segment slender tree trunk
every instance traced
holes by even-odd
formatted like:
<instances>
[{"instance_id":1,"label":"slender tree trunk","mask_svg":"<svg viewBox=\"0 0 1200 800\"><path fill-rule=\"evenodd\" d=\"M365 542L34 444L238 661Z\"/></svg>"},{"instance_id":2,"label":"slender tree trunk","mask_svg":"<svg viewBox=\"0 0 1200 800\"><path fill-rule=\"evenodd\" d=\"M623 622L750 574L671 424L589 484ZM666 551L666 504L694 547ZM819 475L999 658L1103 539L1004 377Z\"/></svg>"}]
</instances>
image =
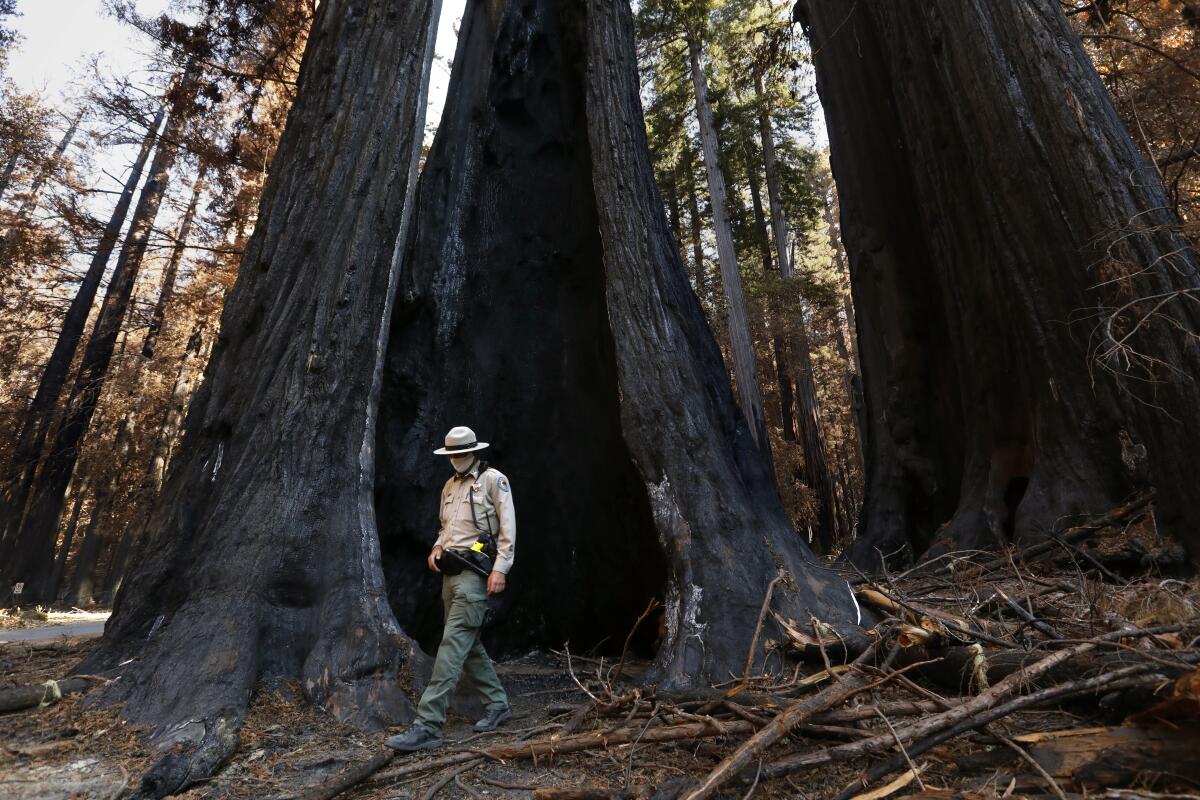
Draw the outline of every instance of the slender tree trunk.
<instances>
[{"instance_id":1,"label":"slender tree trunk","mask_svg":"<svg viewBox=\"0 0 1200 800\"><path fill-rule=\"evenodd\" d=\"M750 424L751 433L756 444L769 458L770 448L762 399L758 381L754 350L728 210L725 182L719 163L717 134L708 92L707 81L702 69L700 43L691 36L688 42L690 72L695 94L701 141L708 181L714 232L716 237L721 277L727 302L728 330L739 403Z\"/></svg>"},{"instance_id":2,"label":"slender tree trunk","mask_svg":"<svg viewBox=\"0 0 1200 800\"><path fill-rule=\"evenodd\" d=\"M811 33L855 295L868 412L867 491L861 535L852 556L866 564L898 549L921 552L939 526L939 546L968 548L1046 536L1084 515L1102 513L1149 483L1158 489L1158 523L1195 547L1200 511L1194 497L1194 454L1200 451L1200 428L1188 423L1200 406L1200 350L1187 340L1199 331L1200 260L1183 239L1156 172L1139 156L1077 36L1054 0L966 0L954 3L861 3L849 10L834 0L802 0L797 9Z\"/></svg>"},{"instance_id":3,"label":"slender tree trunk","mask_svg":"<svg viewBox=\"0 0 1200 800\"><path fill-rule=\"evenodd\" d=\"M138 558L147 538L152 533L146 529L156 507L164 483L172 445L183 423L192 393L193 375L203 349L203 327L199 326L193 330L181 359L169 401L163 415L153 451L140 487L140 500L135 517L121 533L108 571L105 577L100 604L106 606L111 605L131 563Z\"/></svg>"},{"instance_id":4,"label":"slender tree trunk","mask_svg":"<svg viewBox=\"0 0 1200 800\"><path fill-rule=\"evenodd\" d=\"M102 544L101 525L106 524L110 515L112 498L115 486L111 481L97 493L89 522L85 531L84 540L76 556L71 580L63 604L72 607L80 607L92 604L93 596L95 571Z\"/></svg>"},{"instance_id":5,"label":"slender tree trunk","mask_svg":"<svg viewBox=\"0 0 1200 800\"><path fill-rule=\"evenodd\" d=\"M787 350L784 338L777 328L782 324L776 303L771 303L769 325L773 330L771 338L779 394L781 422L784 440L795 441L796 431L793 413L794 395L793 386L787 362ZM749 142L746 142L747 169L755 224L756 238L759 243L764 272L768 274L774 273L774 263L771 252L771 244L762 201L761 183L757 171L753 166L756 159Z\"/></svg>"},{"instance_id":6,"label":"slender tree trunk","mask_svg":"<svg viewBox=\"0 0 1200 800\"><path fill-rule=\"evenodd\" d=\"M862 417L864 407L858 361L858 347L854 338L855 326L854 309L851 297L848 293L843 300L843 309L845 317L845 328L840 320L834 320L835 340L839 355L845 364L844 374L844 390L850 403L855 457L857 470L862 470L865 462L862 441L863 428ZM824 214L827 227L827 236L834 252L834 260L839 275L849 279L849 272L842 243L834 221L832 202L826 202L824 209ZM854 342L852 350L849 342Z\"/></svg>"},{"instance_id":7,"label":"slender tree trunk","mask_svg":"<svg viewBox=\"0 0 1200 800\"><path fill-rule=\"evenodd\" d=\"M159 296L153 310L149 327L142 346L142 356L149 359L153 356L158 337L165 319L166 309L172 297L179 267L186 249L199 202L204 186L208 166L205 162L200 168L195 180L192 195L176 236L176 242L169 260L163 274Z\"/></svg>"},{"instance_id":8,"label":"slender tree trunk","mask_svg":"<svg viewBox=\"0 0 1200 800\"><path fill-rule=\"evenodd\" d=\"M670 226L678 248L682 255L683 249L683 234L681 217L682 213L680 194L679 190L682 167L681 162L676 162L674 172L668 189L667 202Z\"/></svg>"},{"instance_id":9,"label":"slender tree trunk","mask_svg":"<svg viewBox=\"0 0 1200 800\"><path fill-rule=\"evenodd\" d=\"M13 556L5 575L13 580L26 580L40 593L51 568L54 542L65 492L105 383L109 365L117 345L158 211L165 196L183 132L190 117L193 75L189 72L183 76L150 168L149 176L140 196L91 335L84 350L78 373L56 434L29 491L28 507L12 545Z\"/></svg>"},{"instance_id":10,"label":"slender tree trunk","mask_svg":"<svg viewBox=\"0 0 1200 800\"><path fill-rule=\"evenodd\" d=\"M82 109L77 114L64 134L50 159L36 177L18 211L16 217L19 225L28 221L37 208L42 191L74 138L83 115ZM3 238L0 242L0 256L6 260L11 258L10 249L19 229L15 226L5 231Z\"/></svg>"},{"instance_id":11,"label":"slender tree trunk","mask_svg":"<svg viewBox=\"0 0 1200 800\"><path fill-rule=\"evenodd\" d=\"M0 176L0 201L2 201L8 190L11 185L16 166L20 158L20 149L18 146L10 156Z\"/></svg>"},{"instance_id":12,"label":"slender tree trunk","mask_svg":"<svg viewBox=\"0 0 1200 800\"><path fill-rule=\"evenodd\" d=\"M688 208L694 277L696 295L704 301L707 293L707 279L702 237L702 221L700 213L696 180L694 158L690 143L685 143L683 150L688 189Z\"/></svg>"},{"instance_id":13,"label":"slender tree trunk","mask_svg":"<svg viewBox=\"0 0 1200 800\"><path fill-rule=\"evenodd\" d=\"M434 0L397 4L386 0L325 0L318 6L299 77L298 94L265 187L257 225L225 306L219 343L189 412L182 443L149 526L156 538L124 584L99 649L80 669L116 670L122 677L101 689L101 701L121 704L124 716L154 726L165 753L142 780L143 794L163 797L213 773L235 748L251 691L260 679L295 678L307 696L345 723L369 729L411 720L413 712L397 678L408 666L413 646L400 630L386 602L373 503L375 429L383 352L399 265L394 249L406 226L424 122L426 90L440 4Z\"/></svg>"},{"instance_id":14,"label":"slender tree trunk","mask_svg":"<svg viewBox=\"0 0 1200 800\"><path fill-rule=\"evenodd\" d=\"M72 508L64 535L62 544L57 555L47 595L51 602L57 600L65 572L66 563L70 553L86 494L86 484L72 491L73 497Z\"/></svg>"},{"instance_id":15,"label":"slender tree trunk","mask_svg":"<svg viewBox=\"0 0 1200 800\"><path fill-rule=\"evenodd\" d=\"M8 561L13 558L12 547L17 527L26 509L36 469L57 407L77 352L95 297L136 192L165 114L163 109L148 130L108 223L98 243L86 273L67 311L62 327L24 420L14 449L6 466L7 474L0 489L3 493L0 509L0 551Z\"/></svg>"},{"instance_id":16,"label":"slender tree trunk","mask_svg":"<svg viewBox=\"0 0 1200 800\"><path fill-rule=\"evenodd\" d=\"M836 499L833 479L830 471L812 364L808 324L804 317L806 303L800 298L801 310L795 322L789 350L795 369L798 430L804 450L805 481L817 497L817 539L823 552L830 553L840 537L835 507ZM756 103L776 252L781 276L789 280L794 273L788 246L789 239L772 128L760 75L756 79Z\"/></svg>"}]
</instances>

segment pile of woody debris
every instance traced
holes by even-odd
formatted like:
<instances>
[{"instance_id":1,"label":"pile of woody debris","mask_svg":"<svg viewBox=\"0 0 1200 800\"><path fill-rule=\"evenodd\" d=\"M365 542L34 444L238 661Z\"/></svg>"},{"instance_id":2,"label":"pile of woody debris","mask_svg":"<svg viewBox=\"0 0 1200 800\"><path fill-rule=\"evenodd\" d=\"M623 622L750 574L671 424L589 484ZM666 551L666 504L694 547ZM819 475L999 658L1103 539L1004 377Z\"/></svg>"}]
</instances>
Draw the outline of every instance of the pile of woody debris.
<instances>
[{"instance_id":1,"label":"pile of woody debris","mask_svg":"<svg viewBox=\"0 0 1200 800\"><path fill-rule=\"evenodd\" d=\"M742 673L707 689L671 694L638 682L641 663L538 653L500 665L520 727L473 735L468 721L454 720L443 750L401 757L381 746L382 735L358 735L303 702L299 692L260 692L242 734L242 745L222 772L185 793L190 799L257 797L435 800L497 798L568 800L735 797L857 798L1148 797L1200 797L1200 581L1184 575L1179 550L1156 535L1149 498L1142 498L1088 524L1073 528L1036 545L1003 553L949 553L900 574L872 578L847 572L868 622L857 628L833 628L816 619L788 619L771 611L778 578L766 588L749 652ZM0 663L11 679L0 680L0 709L30 708L3 718L12 724L0 742L0 794L40 798L75 796L74 791L33 793L48 769L64 787L99 780L89 757L118 773L104 779L129 791L152 754L105 709L83 711L78 701L96 679L47 680L65 674L69 661L47 644L0 648ZM637 624L653 624L653 605Z\"/></svg>"},{"instance_id":2,"label":"pile of woody debris","mask_svg":"<svg viewBox=\"0 0 1200 800\"><path fill-rule=\"evenodd\" d=\"M591 800L601 798L687 798L762 795L849 798L1047 796L1194 796L1200 786L1200 588L1196 582L1146 573L1144 567L1179 561L1155 535L1146 497L1089 524L1072 529L1035 546L1001 555L953 553L877 581L851 575L859 601L876 619L871 628L835 629L817 620L790 620L770 612L771 585L766 591L755 639L767 635L767 665L748 658L744 674L706 691L672 695L621 682L622 665L566 664L585 703L549 709L562 715L512 741L464 744L430 756L399 758L385 749L317 786L287 796L311 800L332 798L361 784L410 784L417 776L429 776L422 800L451 785L478 798L463 776L521 762L549 764L572 753L629 753L639 748L652 760L655 747L708 747L720 763L652 784L626 769L600 786L543 786L484 781L487 786L526 790L542 800ZM1142 541L1141 576L1124 577L1112 567L1111 551L1126 559L1130 541Z\"/></svg>"}]
</instances>

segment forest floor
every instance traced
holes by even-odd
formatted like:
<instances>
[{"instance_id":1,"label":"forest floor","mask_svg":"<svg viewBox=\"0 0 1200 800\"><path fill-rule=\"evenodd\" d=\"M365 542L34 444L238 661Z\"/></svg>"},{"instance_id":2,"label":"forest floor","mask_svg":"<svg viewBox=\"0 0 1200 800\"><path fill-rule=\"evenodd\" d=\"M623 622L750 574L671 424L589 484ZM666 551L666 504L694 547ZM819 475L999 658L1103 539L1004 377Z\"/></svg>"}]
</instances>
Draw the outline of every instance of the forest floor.
<instances>
[{"instance_id":1,"label":"forest floor","mask_svg":"<svg viewBox=\"0 0 1200 800\"><path fill-rule=\"evenodd\" d=\"M185 798L346 798L353 800L524 798L543 800L674 797L721 772L707 798L953 798L1200 797L1200 579L1164 576L1162 548L1143 519L1119 519L1121 539L1063 534L1058 544L1008 555L961 557L857 587L860 601L879 616L868 636L875 657L838 666L839 649L860 650L842 633L768 614L761 631L770 653L766 664L709 691L669 696L635 684L645 663L626 663L618 679L614 662L552 652L531 654L498 665L514 706L515 718L495 734L474 735L469 718L452 715L443 749L405 757L382 748L383 734L358 733L305 703L294 684L264 689L256 696L236 753L216 776L187 790ZM87 707L85 694L69 694L54 704L0 715L0 798L116 798L132 788L156 754L113 710ZM95 645L95 638L0 644L0 690L60 679Z\"/></svg>"}]
</instances>

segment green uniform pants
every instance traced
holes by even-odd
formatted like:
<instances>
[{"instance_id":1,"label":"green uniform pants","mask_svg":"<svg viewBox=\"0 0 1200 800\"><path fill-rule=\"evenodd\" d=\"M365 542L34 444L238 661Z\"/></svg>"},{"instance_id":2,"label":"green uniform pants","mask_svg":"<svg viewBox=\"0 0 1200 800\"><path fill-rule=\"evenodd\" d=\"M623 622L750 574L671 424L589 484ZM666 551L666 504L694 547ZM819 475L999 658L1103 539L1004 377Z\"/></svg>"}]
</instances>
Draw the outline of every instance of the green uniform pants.
<instances>
[{"instance_id":1,"label":"green uniform pants","mask_svg":"<svg viewBox=\"0 0 1200 800\"><path fill-rule=\"evenodd\" d=\"M455 576L443 576L442 597L445 615L445 625L430 681L418 704L416 722L433 731L441 731L456 687L464 671L471 677L487 707L508 706L508 699L493 666L479 639L487 608L486 582L476 573L465 571Z\"/></svg>"}]
</instances>

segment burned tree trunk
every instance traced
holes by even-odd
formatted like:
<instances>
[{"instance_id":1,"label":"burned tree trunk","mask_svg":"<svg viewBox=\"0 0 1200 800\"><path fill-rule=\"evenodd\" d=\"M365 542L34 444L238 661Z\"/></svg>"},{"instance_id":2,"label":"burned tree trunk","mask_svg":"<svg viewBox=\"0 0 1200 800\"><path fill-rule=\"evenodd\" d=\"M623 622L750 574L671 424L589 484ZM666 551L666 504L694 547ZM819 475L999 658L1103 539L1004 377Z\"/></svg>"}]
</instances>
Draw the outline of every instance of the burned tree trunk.
<instances>
[{"instance_id":1,"label":"burned tree trunk","mask_svg":"<svg viewBox=\"0 0 1200 800\"><path fill-rule=\"evenodd\" d=\"M71 510L63 537L63 542L57 555L46 596L52 601L57 600L65 570L67 559L69 555L86 495L86 483L77 489L72 489L73 498Z\"/></svg>"},{"instance_id":2,"label":"burned tree trunk","mask_svg":"<svg viewBox=\"0 0 1200 800\"><path fill-rule=\"evenodd\" d=\"M121 533L103 583L103 591L99 603L109 607L121 585L131 560L137 558L145 544L148 534L147 527L157 505L164 483L172 445L183 423L192 394L194 363L202 355L204 336L204 324L198 324L189 339L181 359L169 401L164 411L152 454L143 477L138 505L134 518Z\"/></svg>"},{"instance_id":3,"label":"burned tree trunk","mask_svg":"<svg viewBox=\"0 0 1200 800\"><path fill-rule=\"evenodd\" d=\"M1045 536L1077 516L1110 509L1147 480L1159 489L1160 522L1195 543L1200 507L1190 496L1200 428L1186 423L1200 406L1196 255L1181 237L1157 176L1136 151L1078 39L1054 0L938 3L861 3L849 9L834 0L801 0L797 8L810 30L842 209L843 234L851 264L867 403L867 497L854 557L865 562L898 549L923 550L938 527L944 546L976 547Z\"/></svg>"},{"instance_id":4,"label":"burned tree trunk","mask_svg":"<svg viewBox=\"0 0 1200 800\"><path fill-rule=\"evenodd\" d=\"M165 319L166 309L173 295L179 267L185 252L203 189L208 165L202 164L195 179L192 195L176 235L176 241L167 265L164 270L159 295L153 310L148 330L142 344L141 352L144 358L152 358Z\"/></svg>"},{"instance_id":5,"label":"burned tree trunk","mask_svg":"<svg viewBox=\"0 0 1200 800\"><path fill-rule=\"evenodd\" d=\"M608 311L614 343L623 438L650 502L656 533L668 562L666 637L655 664L656 676L668 683L688 684L728 674L736 657L748 648L747 614L778 565L794 579L780 605L794 613L810 613L833 623L857 619L857 607L843 580L819 568L788 522L763 452L755 448L727 385L719 353L669 239L651 169L642 121L631 16L627 4L589 1L588 74L589 136L592 148L596 201L604 250ZM663 364L663 350L675 356Z\"/></svg>"},{"instance_id":6,"label":"burned tree trunk","mask_svg":"<svg viewBox=\"0 0 1200 800\"><path fill-rule=\"evenodd\" d=\"M308 696L345 722L369 728L409 719L413 711L397 680L412 651L386 603L372 501L374 432L382 351L396 270L393 254L417 164L437 2L392 3L379 0L326 0L320 4L300 74L298 95L266 186L257 224L224 311L220 343L187 418L183 443L151 523L157 541L121 591L100 648L80 669L118 671L122 678L105 687L103 700L122 704L125 716L152 726L155 740L172 746L142 781L145 794L164 796L207 776L233 751L251 692L260 679L297 678Z\"/></svg>"},{"instance_id":7,"label":"burned tree trunk","mask_svg":"<svg viewBox=\"0 0 1200 800\"><path fill-rule=\"evenodd\" d=\"M466 8L444 119L423 173L392 326L380 423L377 499L391 600L405 628L424 641L437 633L436 579L423 566L436 526L438 493L449 467L429 452L453 424L469 424L494 445L488 458L511 477L519 511L518 553L497 623L485 634L501 653L569 640L573 648L607 643L617 648L651 596L665 600L665 634L653 678L672 685L700 684L743 668L763 591L780 564L792 572L795 590L780 600L781 607L835 621L854 617L854 603L844 583L815 565L788 522L764 459L735 403L719 352L689 283L653 181L639 98L628 4L593 3L586 13L570 0L511 0L503 10L478 0Z\"/></svg>"}]
</instances>

